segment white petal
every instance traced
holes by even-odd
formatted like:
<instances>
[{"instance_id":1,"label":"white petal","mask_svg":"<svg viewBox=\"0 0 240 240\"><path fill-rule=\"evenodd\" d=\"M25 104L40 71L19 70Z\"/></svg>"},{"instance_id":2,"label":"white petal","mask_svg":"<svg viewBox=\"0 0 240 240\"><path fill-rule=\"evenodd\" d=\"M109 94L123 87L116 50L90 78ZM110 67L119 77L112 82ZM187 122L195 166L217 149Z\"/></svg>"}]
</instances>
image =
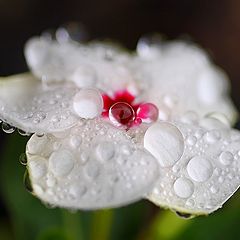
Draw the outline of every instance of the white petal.
<instances>
[{"instance_id":1,"label":"white petal","mask_svg":"<svg viewBox=\"0 0 240 240\"><path fill-rule=\"evenodd\" d=\"M27 145L28 168L34 192L39 199L50 204L62 207L74 209L94 209L121 206L140 199L145 196L153 186L158 177L158 163L149 153L135 143L136 137L131 137L127 136L125 131L120 130L113 127L106 122L95 119L86 121L66 132L61 136L55 136L48 134L41 137L33 135Z\"/></svg>"},{"instance_id":2,"label":"white petal","mask_svg":"<svg viewBox=\"0 0 240 240\"><path fill-rule=\"evenodd\" d=\"M71 127L75 124L79 117L72 113L72 99L77 90L75 88L62 85L60 87L56 85L54 89L46 89L42 86L41 82L37 80L30 74L24 74L0 79L0 119L18 128L30 133L33 132L43 133L61 131Z\"/></svg>"},{"instance_id":3,"label":"white petal","mask_svg":"<svg viewBox=\"0 0 240 240\"><path fill-rule=\"evenodd\" d=\"M156 44L151 45L146 48L139 47L136 68L136 73L138 73L138 79L143 82L147 81L145 88L148 92L146 95L147 100L156 104L159 108L161 114L161 109L171 118L172 115L179 116L185 112L193 110L198 112L199 115L203 116L211 112L220 112L228 116L231 121L232 122L236 121L237 113L235 108L229 97L229 80L225 73L220 69L213 65L204 51L197 46L179 41L172 41L172 42ZM140 41L140 46L142 46L142 42Z\"/></svg>"},{"instance_id":4,"label":"white petal","mask_svg":"<svg viewBox=\"0 0 240 240\"><path fill-rule=\"evenodd\" d=\"M240 132L236 130L231 129L227 126L223 126L219 128L219 126L208 128L201 126L202 121L208 119L203 119L198 122L190 123L179 121L172 123L181 133L184 138L184 149L183 156L177 160L175 164L168 167L160 167L160 176L148 198L156 204L162 206L167 207L184 213L197 214L208 214L222 207L222 206L240 186ZM172 151L175 151L173 147Z\"/></svg>"},{"instance_id":5,"label":"white petal","mask_svg":"<svg viewBox=\"0 0 240 240\"><path fill-rule=\"evenodd\" d=\"M128 69L129 55L115 46L110 44L92 43L88 45L83 45L72 42L68 42L60 44L55 41L51 41L41 38L33 38L28 41L25 48L25 56L28 64L34 74L45 82L49 83L59 81L72 81L79 87L97 87L105 91L115 91L126 87L132 79L132 77Z\"/></svg>"}]
</instances>

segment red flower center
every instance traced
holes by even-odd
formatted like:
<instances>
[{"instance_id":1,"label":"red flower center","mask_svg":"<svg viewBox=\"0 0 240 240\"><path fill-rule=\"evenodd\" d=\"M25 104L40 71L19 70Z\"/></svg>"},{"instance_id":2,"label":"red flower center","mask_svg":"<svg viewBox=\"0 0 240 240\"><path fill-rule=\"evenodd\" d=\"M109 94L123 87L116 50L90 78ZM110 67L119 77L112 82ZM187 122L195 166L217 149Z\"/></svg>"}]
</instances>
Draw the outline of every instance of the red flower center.
<instances>
[{"instance_id":1,"label":"red flower center","mask_svg":"<svg viewBox=\"0 0 240 240\"><path fill-rule=\"evenodd\" d=\"M154 104L150 103L136 103L135 100L135 96L134 96L126 90L122 91L118 91L111 97L106 94L102 94L104 105L102 116L109 119L115 126L122 127L129 129L130 127L137 126L142 123L152 123L158 119L158 108Z\"/></svg>"}]
</instances>

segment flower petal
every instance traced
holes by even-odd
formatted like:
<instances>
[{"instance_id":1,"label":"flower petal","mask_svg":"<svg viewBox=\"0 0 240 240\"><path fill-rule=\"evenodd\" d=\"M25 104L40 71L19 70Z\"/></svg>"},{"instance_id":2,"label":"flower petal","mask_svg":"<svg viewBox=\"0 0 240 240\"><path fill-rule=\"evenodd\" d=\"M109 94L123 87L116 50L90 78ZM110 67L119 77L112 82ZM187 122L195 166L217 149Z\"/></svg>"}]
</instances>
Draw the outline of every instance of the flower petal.
<instances>
[{"instance_id":1,"label":"flower petal","mask_svg":"<svg viewBox=\"0 0 240 240\"><path fill-rule=\"evenodd\" d=\"M182 157L178 158L171 166L161 166L160 171L160 176L148 198L153 202L158 205L166 207L185 213L197 215L208 214L222 207L222 206L240 186L240 132L232 129L212 117L206 117L206 118L186 123L186 119L172 123L182 135L184 139L184 151ZM166 123L156 123L147 130L145 142L149 143L149 134L153 134L151 128L155 128L155 131L163 132L161 125ZM151 152L153 151L147 144L147 149ZM161 164L161 157L156 156ZM163 135L160 134L160 142ZM171 151L175 152L174 147Z\"/></svg>"},{"instance_id":2,"label":"flower petal","mask_svg":"<svg viewBox=\"0 0 240 240\"><path fill-rule=\"evenodd\" d=\"M106 122L95 119L79 123L79 125L72 128L61 135L45 135L40 137L33 135L27 145L28 168L34 194L43 201L57 206L74 209L94 209L121 206L140 199L147 194L158 177L158 165L155 159L146 151L135 143L135 139L126 135L126 132L113 127Z\"/></svg>"},{"instance_id":3,"label":"flower petal","mask_svg":"<svg viewBox=\"0 0 240 240\"><path fill-rule=\"evenodd\" d=\"M140 41L139 43L137 61L141 61L136 66L136 71L141 82L147 82L145 88L148 92L145 97L148 102L152 102L158 106L161 114L161 108L165 117L178 116L187 111L196 111L202 116L210 112L220 112L228 116L232 123L236 122L237 112L232 102L229 98L229 82L228 78L224 72L210 61L208 55L201 49L195 45L179 41L163 42L146 46Z\"/></svg>"},{"instance_id":4,"label":"flower petal","mask_svg":"<svg viewBox=\"0 0 240 240\"><path fill-rule=\"evenodd\" d=\"M67 42L60 44L56 41L52 41L42 38L32 38L27 43L25 49L25 56L28 64L33 73L39 78L48 83L63 81L72 81L79 87L96 87L105 91L124 89L131 79L131 75L127 67L129 56L127 53L110 44L94 43L87 45L83 45L72 42Z\"/></svg>"},{"instance_id":5,"label":"flower petal","mask_svg":"<svg viewBox=\"0 0 240 240\"><path fill-rule=\"evenodd\" d=\"M72 113L72 99L77 90L75 87L63 85L59 86L57 85L51 89L45 89L40 81L36 80L37 79L30 74L22 74L0 79L0 119L16 127L29 133L34 132L43 133L61 131L74 125L79 118Z\"/></svg>"}]
</instances>

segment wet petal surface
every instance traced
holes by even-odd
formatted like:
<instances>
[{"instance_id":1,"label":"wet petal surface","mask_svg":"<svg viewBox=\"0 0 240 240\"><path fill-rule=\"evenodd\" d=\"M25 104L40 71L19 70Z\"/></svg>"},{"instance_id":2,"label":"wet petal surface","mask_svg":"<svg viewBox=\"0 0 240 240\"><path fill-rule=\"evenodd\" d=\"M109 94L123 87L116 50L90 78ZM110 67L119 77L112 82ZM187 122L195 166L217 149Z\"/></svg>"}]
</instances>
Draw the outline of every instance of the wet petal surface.
<instances>
[{"instance_id":1,"label":"wet petal surface","mask_svg":"<svg viewBox=\"0 0 240 240\"><path fill-rule=\"evenodd\" d=\"M94 209L121 206L140 199L146 195L152 187L158 176L158 163L149 153L136 143L137 139L136 137L126 135L125 131L118 130L107 123L96 120L83 121L77 126L66 132L61 135L45 135L40 137L36 135L32 136L27 145L28 168L34 193L41 200L50 204L62 207L76 209Z\"/></svg>"},{"instance_id":2,"label":"wet petal surface","mask_svg":"<svg viewBox=\"0 0 240 240\"><path fill-rule=\"evenodd\" d=\"M197 109L199 115L203 116L211 112L219 112L225 114L232 122L236 122L237 112L228 96L229 92L229 80L226 74L212 63L207 53L197 46L193 44L180 41L158 41L154 43L150 43L145 40L140 40L137 49L138 56L137 57L136 72L139 80L143 83L146 95L147 101L152 102L157 105L160 111L163 110L169 119L173 116L179 116L185 112ZM147 79L147 83L144 84Z\"/></svg>"},{"instance_id":3,"label":"wet petal surface","mask_svg":"<svg viewBox=\"0 0 240 240\"><path fill-rule=\"evenodd\" d=\"M176 210L184 213L197 214L208 214L220 208L232 195L238 188L240 184L240 135L239 131L231 129L226 125L220 124L212 125L212 121L218 122L218 120L210 117L204 119L191 121L187 123L184 116L181 121L172 122L181 133L184 139L184 151L182 157L178 159L175 163L168 167L160 167L160 177L148 198L156 204ZM172 152L176 151L172 147Z\"/></svg>"},{"instance_id":4,"label":"wet petal surface","mask_svg":"<svg viewBox=\"0 0 240 240\"><path fill-rule=\"evenodd\" d=\"M72 113L72 99L77 91L76 87L65 86L61 85L61 86L56 85L53 89L45 89L43 85L30 74L23 74L21 75L17 75L7 78L3 78L0 82L0 118L7 123L27 132L36 132L41 133L61 131L75 125L78 117Z\"/></svg>"},{"instance_id":5,"label":"wet petal surface","mask_svg":"<svg viewBox=\"0 0 240 240\"><path fill-rule=\"evenodd\" d=\"M40 79L48 84L64 81L73 81L79 88L86 87L96 87L106 91L124 89L131 80L131 75L127 66L129 62L129 55L118 47L112 44L96 43L91 43L88 45L79 44L71 42L67 42L60 44L56 41L52 41L42 38L32 38L27 43L25 49L25 56L28 64L34 75L35 75Z\"/></svg>"}]
</instances>

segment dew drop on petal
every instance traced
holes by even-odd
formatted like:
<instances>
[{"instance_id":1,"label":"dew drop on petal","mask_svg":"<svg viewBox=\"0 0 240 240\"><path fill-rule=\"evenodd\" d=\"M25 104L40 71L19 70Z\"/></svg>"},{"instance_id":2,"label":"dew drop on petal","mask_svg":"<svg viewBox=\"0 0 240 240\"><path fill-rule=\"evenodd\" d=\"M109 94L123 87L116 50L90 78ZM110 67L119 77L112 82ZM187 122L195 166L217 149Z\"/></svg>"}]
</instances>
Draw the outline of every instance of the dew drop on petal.
<instances>
[{"instance_id":1,"label":"dew drop on petal","mask_svg":"<svg viewBox=\"0 0 240 240\"><path fill-rule=\"evenodd\" d=\"M221 137L220 133L216 130L212 130L212 131L207 132L204 137L205 137L206 142L212 144L220 140L221 138Z\"/></svg>"},{"instance_id":2,"label":"dew drop on petal","mask_svg":"<svg viewBox=\"0 0 240 240\"><path fill-rule=\"evenodd\" d=\"M124 102L118 102L111 106L111 107L109 111L109 118L112 123L117 126L130 126L133 122L135 118L135 113L132 107L128 103Z\"/></svg>"},{"instance_id":3,"label":"dew drop on petal","mask_svg":"<svg viewBox=\"0 0 240 240\"><path fill-rule=\"evenodd\" d=\"M138 117L143 121L141 122L147 123L151 123L157 121L159 113L158 114L158 109L154 104L150 103L144 103L139 106L137 110L137 117Z\"/></svg>"},{"instance_id":4,"label":"dew drop on petal","mask_svg":"<svg viewBox=\"0 0 240 240\"><path fill-rule=\"evenodd\" d=\"M72 154L72 153L67 150L61 149L63 150L59 150L52 153L49 159L49 167L55 176L64 176L68 174L73 169L74 165L74 158Z\"/></svg>"},{"instance_id":5,"label":"dew drop on petal","mask_svg":"<svg viewBox=\"0 0 240 240\"><path fill-rule=\"evenodd\" d=\"M74 96L73 101L73 108L75 112L79 117L87 119L92 119L98 116L102 113L103 105L103 100L101 95L97 90L93 89L82 89Z\"/></svg>"},{"instance_id":6,"label":"dew drop on petal","mask_svg":"<svg viewBox=\"0 0 240 240\"><path fill-rule=\"evenodd\" d=\"M187 172L191 179L197 182L204 182L209 179L212 175L213 171L213 168L210 162L206 159L202 157L198 156L194 157L189 161L189 162L187 166Z\"/></svg>"},{"instance_id":7,"label":"dew drop on petal","mask_svg":"<svg viewBox=\"0 0 240 240\"><path fill-rule=\"evenodd\" d=\"M82 141L82 138L79 136L72 136L70 139L70 145L74 148L76 149L77 148L81 145Z\"/></svg>"},{"instance_id":8,"label":"dew drop on petal","mask_svg":"<svg viewBox=\"0 0 240 240\"><path fill-rule=\"evenodd\" d=\"M114 148L114 144L110 142L101 142L96 148L96 155L99 160L103 162L110 160L114 155L115 150Z\"/></svg>"},{"instance_id":9,"label":"dew drop on petal","mask_svg":"<svg viewBox=\"0 0 240 240\"><path fill-rule=\"evenodd\" d=\"M185 219L190 219L194 217L194 215L188 213L184 213L177 211L175 212L178 217Z\"/></svg>"},{"instance_id":10,"label":"dew drop on petal","mask_svg":"<svg viewBox=\"0 0 240 240\"><path fill-rule=\"evenodd\" d=\"M20 129L17 129L18 133L22 136L29 136L31 134Z\"/></svg>"},{"instance_id":11,"label":"dew drop on petal","mask_svg":"<svg viewBox=\"0 0 240 240\"><path fill-rule=\"evenodd\" d=\"M234 158L233 154L231 152L227 151L223 152L222 152L219 157L220 162L224 165L230 165L232 162Z\"/></svg>"},{"instance_id":12,"label":"dew drop on petal","mask_svg":"<svg viewBox=\"0 0 240 240\"><path fill-rule=\"evenodd\" d=\"M14 132L16 128L5 122L3 122L2 125L2 130L6 133L13 133Z\"/></svg>"},{"instance_id":13,"label":"dew drop on petal","mask_svg":"<svg viewBox=\"0 0 240 240\"><path fill-rule=\"evenodd\" d=\"M193 184L189 179L185 178L181 177L183 178L178 178L174 183L174 190L177 196L179 196L181 198L186 198L190 197L193 193L194 189L194 185Z\"/></svg>"},{"instance_id":14,"label":"dew drop on petal","mask_svg":"<svg viewBox=\"0 0 240 240\"><path fill-rule=\"evenodd\" d=\"M75 184L77 185L72 185L69 190L69 193L75 198L79 198L83 196L87 191L87 188L83 185L79 185Z\"/></svg>"},{"instance_id":15,"label":"dew drop on petal","mask_svg":"<svg viewBox=\"0 0 240 240\"><path fill-rule=\"evenodd\" d=\"M27 164L27 155L24 153L22 153L19 158L19 162L23 165L26 166Z\"/></svg>"},{"instance_id":16,"label":"dew drop on petal","mask_svg":"<svg viewBox=\"0 0 240 240\"><path fill-rule=\"evenodd\" d=\"M46 175L47 171L46 160L44 158L37 156L36 156L31 159L31 160L28 164L30 173L33 178L38 179L39 179Z\"/></svg>"},{"instance_id":17,"label":"dew drop on petal","mask_svg":"<svg viewBox=\"0 0 240 240\"><path fill-rule=\"evenodd\" d=\"M145 134L144 139L144 146L159 162L162 167L166 167L173 166L181 157L183 153L184 147L184 142L183 137L181 133L177 127L172 124L164 122L162 123L156 123L149 127Z\"/></svg>"},{"instance_id":18,"label":"dew drop on petal","mask_svg":"<svg viewBox=\"0 0 240 240\"><path fill-rule=\"evenodd\" d=\"M91 162L86 166L85 170L86 174L89 179L94 180L98 177L100 173L100 169L101 169L98 163L95 163Z\"/></svg>"}]
</instances>

